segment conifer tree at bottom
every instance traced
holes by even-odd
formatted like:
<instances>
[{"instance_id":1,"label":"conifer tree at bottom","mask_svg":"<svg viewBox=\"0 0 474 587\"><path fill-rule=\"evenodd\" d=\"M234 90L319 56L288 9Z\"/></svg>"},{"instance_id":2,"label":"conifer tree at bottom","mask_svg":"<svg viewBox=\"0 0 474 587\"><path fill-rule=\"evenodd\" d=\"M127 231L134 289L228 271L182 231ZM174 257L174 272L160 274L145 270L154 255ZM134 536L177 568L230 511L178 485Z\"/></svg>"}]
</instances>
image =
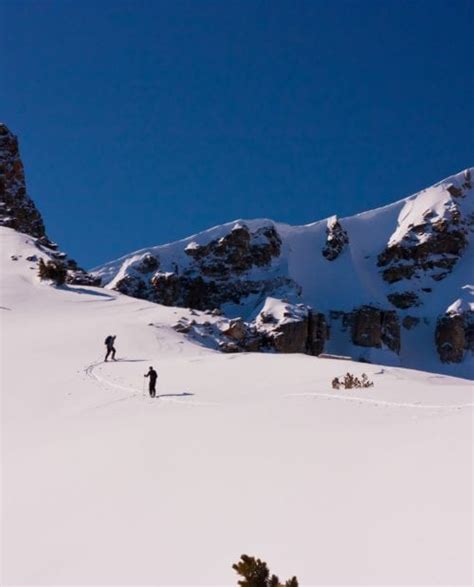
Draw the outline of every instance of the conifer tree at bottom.
<instances>
[{"instance_id":1,"label":"conifer tree at bottom","mask_svg":"<svg viewBox=\"0 0 474 587\"><path fill-rule=\"evenodd\" d=\"M239 562L232 565L232 568L243 578L237 582L240 587L298 587L297 577L293 577L285 582L284 584L280 583L279 578L275 575L271 575L267 565L265 562L250 556L243 554Z\"/></svg>"}]
</instances>

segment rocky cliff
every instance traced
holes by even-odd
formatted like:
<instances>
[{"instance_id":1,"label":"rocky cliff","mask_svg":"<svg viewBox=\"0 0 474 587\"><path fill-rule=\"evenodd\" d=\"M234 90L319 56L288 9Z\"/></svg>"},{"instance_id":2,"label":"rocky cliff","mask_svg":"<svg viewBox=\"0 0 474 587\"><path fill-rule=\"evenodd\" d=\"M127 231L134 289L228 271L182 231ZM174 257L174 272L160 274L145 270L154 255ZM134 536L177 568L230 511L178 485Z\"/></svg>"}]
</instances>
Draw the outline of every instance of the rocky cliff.
<instances>
[{"instance_id":1,"label":"rocky cliff","mask_svg":"<svg viewBox=\"0 0 474 587\"><path fill-rule=\"evenodd\" d=\"M31 198L27 193L24 167L20 155L17 137L9 130L5 124L0 123L0 226L5 226L34 237L38 252L38 256L34 259L28 259L29 263L38 263L40 256L50 260L54 263L64 265L66 272L66 283L80 285L100 285L101 281L100 277L91 275L79 266L76 261L68 257L66 253L59 250L58 246L47 237L42 216Z\"/></svg>"},{"instance_id":2,"label":"rocky cliff","mask_svg":"<svg viewBox=\"0 0 474 587\"><path fill-rule=\"evenodd\" d=\"M20 156L17 138L9 130L4 124L0 122L0 225L9 227L38 238L45 238L45 227L40 213L27 193L23 163Z\"/></svg>"}]
</instances>

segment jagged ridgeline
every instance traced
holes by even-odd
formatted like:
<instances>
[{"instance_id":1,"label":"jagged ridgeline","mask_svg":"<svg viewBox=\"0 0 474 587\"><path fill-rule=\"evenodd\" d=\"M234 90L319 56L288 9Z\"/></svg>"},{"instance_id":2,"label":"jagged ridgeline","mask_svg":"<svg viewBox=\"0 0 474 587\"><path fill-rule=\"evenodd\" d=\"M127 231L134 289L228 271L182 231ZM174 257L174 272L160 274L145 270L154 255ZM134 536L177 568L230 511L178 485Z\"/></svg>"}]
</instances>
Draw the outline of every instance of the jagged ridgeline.
<instances>
[{"instance_id":1,"label":"jagged ridgeline","mask_svg":"<svg viewBox=\"0 0 474 587\"><path fill-rule=\"evenodd\" d=\"M382 208L346 218L333 217L304 226L291 226L267 220L240 220L210 229L181 241L136 252L94 270L107 286L129 295L166 305L184 307L221 314L233 322L220 326L228 334L219 342L219 348L228 351L271 349L281 352L333 353L370 361L393 363L416 367L421 348L429 344L442 362L463 362L473 351L473 259L474 199L472 169L468 169L421 192ZM194 326L182 323L177 328L193 334Z\"/></svg>"},{"instance_id":2,"label":"jagged ridgeline","mask_svg":"<svg viewBox=\"0 0 474 587\"><path fill-rule=\"evenodd\" d=\"M34 237L38 252L38 256L28 258L29 263L47 263L51 272L54 267L58 274L64 274L66 283L80 285L100 285L100 277L90 275L65 253L59 250L58 245L50 240L47 235L42 217L34 202L27 193L24 168L20 155L17 137L9 130L5 124L0 123L0 226L4 226Z\"/></svg>"}]
</instances>

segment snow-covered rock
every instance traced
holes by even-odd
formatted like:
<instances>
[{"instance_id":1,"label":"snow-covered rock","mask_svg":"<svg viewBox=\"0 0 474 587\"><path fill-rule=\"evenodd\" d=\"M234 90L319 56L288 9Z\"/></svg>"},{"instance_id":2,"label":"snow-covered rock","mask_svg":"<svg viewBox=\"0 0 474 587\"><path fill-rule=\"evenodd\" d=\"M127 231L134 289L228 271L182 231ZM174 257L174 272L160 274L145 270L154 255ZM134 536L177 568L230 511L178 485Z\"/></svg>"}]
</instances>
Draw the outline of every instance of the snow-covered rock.
<instances>
[{"instance_id":1,"label":"snow-covered rock","mask_svg":"<svg viewBox=\"0 0 474 587\"><path fill-rule=\"evenodd\" d=\"M313 311L310 307L303 304L292 304L286 301L268 297L263 307L255 319L255 330L264 336L266 346L279 352L286 353L299 352L317 356L323 352L325 342L328 337L328 331L324 315Z\"/></svg>"},{"instance_id":2,"label":"snow-covered rock","mask_svg":"<svg viewBox=\"0 0 474 587\"><path fill-rule=\"evenodd\" d=\"M389 284L403 280L407 281L426 276L437 282L445 279L460 259L469 243L469 235L474 229L474 210L471 177L471 169L466 171L422 192L412 199L408 199L398 218L398 226L390 238L386 248L378 255L378 266L383 268L382 275Z\"/></svg>"},{"instance_id":3,"label":"snow-covered rock","mask_svg":"<svg viewBox=\"0 0 474 587\"><path fill-rule=\"evenodd\" d=\"M435 336L437 350L441 361L445 363L458 363L462 362L466 354L471 354L474 350L474 311L471 304L466 304L463 300L459 299L448 308L445 314L440 316L437 321Z\"/></svg>"},{"instance_id":4,"label":"snow-covered rock","mask_svg":"<svg viewBox=\"0 0 474 587\"><path fill-rule=\"evenodd\" d=\"M301 289L289 279L279 275L273 275L271 269L272 259L280 254L281 239L273 225L261 226L252 232L247 226L237 222L227 233L202 245L192 240L182 248L186 257L180 260L176 259L167 263L168 270L157 270L160 265L159 255L155 256L148 252L136 255L123 266L114 280L113 288L125 294L148 299L157 303L206 310L218 309L227 304L239 304L241 300L253 296L263 300L268 294L280 291L294 291L294 295L299 295ZM269 275L263 271L258 272L258 268L269 268Z\"/></svg>"},{"instance_id":5,"label":"snow-covered rock","mask_svg":"<svg viewBox=\"0 0 474 587\"><path fill-rule=\"evenodd\" d=\"M346 230L342 226L340 222L337 218L337 216L333 216L327 220L327 226L326 230L327 236L325 245L322 251L323 256L330 261L337 259L344 250L349 242L349 238Z\"/></svg>"}]
</instances>

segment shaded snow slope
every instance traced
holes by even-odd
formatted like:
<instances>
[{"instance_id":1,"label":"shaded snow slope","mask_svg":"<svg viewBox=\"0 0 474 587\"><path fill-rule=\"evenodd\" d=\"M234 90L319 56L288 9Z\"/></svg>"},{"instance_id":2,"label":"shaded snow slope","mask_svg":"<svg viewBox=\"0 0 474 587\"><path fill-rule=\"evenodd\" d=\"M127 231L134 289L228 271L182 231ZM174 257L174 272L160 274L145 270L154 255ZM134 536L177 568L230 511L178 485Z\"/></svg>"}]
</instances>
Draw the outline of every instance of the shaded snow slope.
<instances>
[{"instance_id":1,"label":"shaded snow slope","mask_svg":"<svg viewBox=\"0 0 474 587\"><path fill-rule=\"evenodd\" d=\"M30 237L0 228L2 403L2 584L57 585L85 584L232 585L237 581L231 565L245 552L264 558L280 576L298 575L301 585L342 584L470 584L472 544L472 386L469 381L416 371L298 355L252 354L224 355L197 346L170 328L179 317L191 315L188 310L161 306L102 289L72 286L56 289L39 282L26 257L35 251ZM329 381L349 370L359 376L364 370L376 386L367 390L333 391ZM143 375L151 364L158 369L158 399L150 400L143 391ZM117 334L118 363L102 363L105 335Z\"/></svg>"}]
</instances>

